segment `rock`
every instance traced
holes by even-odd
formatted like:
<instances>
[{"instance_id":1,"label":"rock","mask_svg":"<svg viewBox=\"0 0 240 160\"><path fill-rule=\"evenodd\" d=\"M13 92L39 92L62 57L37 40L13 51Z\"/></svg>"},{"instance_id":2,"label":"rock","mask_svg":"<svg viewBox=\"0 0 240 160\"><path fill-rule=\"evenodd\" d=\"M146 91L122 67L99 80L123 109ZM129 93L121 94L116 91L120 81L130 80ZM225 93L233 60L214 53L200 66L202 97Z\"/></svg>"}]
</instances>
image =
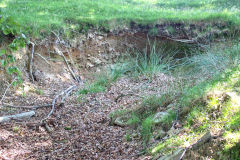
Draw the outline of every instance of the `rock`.
<instances>
[{"instance_id":1,"label":"rock","mask_svg":"<svg viewBox=\"0 0 240 160\"><path fill-rule=\"evenodd\" d=\"M126 123L123 122L121 118L122 117L119 117L115 119L114 124L122 127L126 126Z\"/></svg>"},{"instance_id":2,"label":"rock","mask_svg":"<svg viewBox=\"0 0 240 160\"><path fill-rule=\"evenodd\" d=\"M153 118L153 123L157 124L162 122L164 117L168 115L168 112L159 112L155 114Z\"/></svg>"},{"instance_id":3,"label":"rock","mask_svg":"<svg viewBox=\"0 0 240 160\"><path fill-rule=\"evenodd\" d=\"M99 59L95 57L89 57L88 60L90 60L91 63L96 64L98 65L102 63L103 62Z\"/></svg>"},{"instance_id":4,"label":"rock","mask_svg":"<svg viewBox=\"0 0 240 160\"><path fill-rule=\"evenodd\" d=\"M159 130L158 130L155 136L155 139L160 139L166 136L168 134L166 132L161 129Z\"/></svg>"},{"instance_id":5,"label":"rock","mask_svg":"<svg viewBox=\"0 0 240 160\"><path fill-rule=\"evenodd\" d=\"M184 151L184 148L181 148L179 149L174 152L172 153L174 154L167 155L160 158L157 160L179 160L181 157Z\"/></svg>"},{"instance_id":6,"label":"rock","mask_svg":"<svg viewBox=\"0 0 240 160\"><path fill-rule=\"evenodd\" d=\"M166 108L168 109L166 110L173 109L174 109L175 105L173 104L169 104Z\"/></svg>"},{"instance_id":7,"label":"rock","mask_svg":"<svg viewBox=\"0 0 240 160\"><path fill-rule=\"evenodd\" d=\"M91 63L89 62L87 62L86 66L87 68L91 68L95 66Z\"/></svg>"},{"instance_id":8,"label":"rock","mask_svg":"<svg viewBox=\"0 0 240 160\"><path fill-rule=\"evenodd\" d=\"M205 143L209 141L212 137L211 132L209 131L207 131L196 143L192 145L192 149L196 149Z\"/></svg>"}]
</instances>

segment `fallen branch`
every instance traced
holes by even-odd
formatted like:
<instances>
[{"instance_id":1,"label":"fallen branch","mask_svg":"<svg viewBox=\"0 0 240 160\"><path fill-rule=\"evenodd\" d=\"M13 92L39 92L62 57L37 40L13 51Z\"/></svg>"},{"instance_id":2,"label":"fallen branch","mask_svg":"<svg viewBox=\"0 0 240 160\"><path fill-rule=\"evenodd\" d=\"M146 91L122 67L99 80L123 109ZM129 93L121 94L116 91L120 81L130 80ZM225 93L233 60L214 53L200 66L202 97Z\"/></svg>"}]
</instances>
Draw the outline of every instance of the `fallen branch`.
<instances>
[{"instance_id":1,"label":"fallen branch","mask_svg":"<svg viewBox=\"0 0 240 160\"><path fill-rule=\"evenodd\" d=\"M208 132L203 135L197 142L193 144L188 147L185 148L180 157L179 160L183 160L182 159L184 156L187 150L192 149L193 149L193 150L198 148L200 146L212 139L213 137L210 132L209 130Z\"/></svg>"},{"instance_id":2,"label":"fallen branch","mask_svg":"<svg viewBox=\"0 0 240 160\"><path fill-rule=\"evenodd\" d=\"M48 65L51 65L46 58L42 56L38 53L36 53L36 55L43 59Z\"/></svg>"},{"instance_id":3,"label":"fallen branch","mask_svg":"<svg viewBox=\"0 0 240 160\"><path fill-rule=\"evenodd\" d=\"M63 96L61 100L61 104L64 104L65 102L65 100L76 87L77 89L77 86L73 86L65 95L66 96Z\"/></svg>"},{"instance_id":4,"label":"fallen branch","mask_svg":"<svg viewBox=\"0 0 240 160\"><path fill-rule=\"evenodd\" d=\"M71 74L74 79L79 83L80 81L75 74L71 68L66 58L62 52L63 51L59 50L60 49L56 46L54 46L54 48L57 54L63 58L67 66L67 67Z\"/></svg>"},{"instance_id":5,"label":"fallen branch","mask_svg":"<svg viewBox=\"0 0 240 160\"><path fill-rule=\"evenodd\" d=\"M30 76L32 80L33 81L34 81L33 72L33 61L35 49L35 44L32 42L29 43L32 45L32 50L30 60L29 68Z\"/></svg>"},{"instance_id":6,"label":"fallen branch","mask_svg":"<svg viewBox=\"0 0 240 160\"><path fill-rule=\"evenodd\" d=\"M75 64L74 66L74 60L73 62L72 56L68 49L67 48L67 52L70 59L70 63L71 62L73 67L76 68ZM76 77L78 84L81 80L79 76L78 78L76 75Z\"/></svg>"},{"instance_id":7,"label":"fallen branch","mask_svg":"<svg viewBox=\"0 0 240 160\"><path fill-rule=\"evenodd\" d=\"M142 96L132 93L128 93L126 94L121 94L116 97L114 101L117 103L118 102L120 98L122 98L126 96L133 96L137 97L144 98L144 96Z\"/></svg>"},{"instance_id":8,"label":"fallen branch","mask_svg":"<svg viewBox=\"0 0 240 160\"><path fill-rule=\"evenodd\" d=\"M8 86L5 91L0 101L0 104L2 104L3 99L4 99L6 94L8 90L15 81L16 80L16 76Z\"/></svg>"},{"instance_id":9,"label":"fallen branch","mask_svg":"<svg viewBox=\"0 0 240 160\"><path fill-rule=\"evenodd\" d=\"M14 115L12 115L0 117L0 123L9 121L13 119L20 119L30 117L36 114L35 113L34 111L29 111L31 112L26 112Z\"/></svg>"},{"instance_id":10,"label":"fallen branch","mask_svg":"<svg viewBox=\"0 0 240 160\"><path fill-rule=\"evenodd\" d=\"M63 98L65 99L66 97L66 95L68 95L72 92L75 87L76 89L76 85L72 85L74 86L71 86L65 90L60 93L61 94L56 95L52 102L52 108L48 115L43 119L40 121L42 122L49 118L53 113L55 108L55 106L57 99L61 96L63 96L62 101L61 99L61 103L63 100L64 103ZM59 104L61 105L63 104Z\"/></svg>"}]
</instances>

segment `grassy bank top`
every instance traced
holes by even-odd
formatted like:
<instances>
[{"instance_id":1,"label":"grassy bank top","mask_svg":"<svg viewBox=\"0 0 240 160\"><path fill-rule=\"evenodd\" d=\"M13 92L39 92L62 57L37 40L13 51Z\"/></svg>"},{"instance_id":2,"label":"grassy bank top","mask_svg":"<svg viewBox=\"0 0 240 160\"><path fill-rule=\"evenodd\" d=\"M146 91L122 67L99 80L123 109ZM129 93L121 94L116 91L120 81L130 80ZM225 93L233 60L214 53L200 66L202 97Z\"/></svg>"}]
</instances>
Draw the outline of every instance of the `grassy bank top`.
<instances>
[{"instance_id":1,"label":"grassy bank top","mask_svg":"<svg viewBox=\"0 0 240 160\"><path fill-rule=\"evenodd\" d=\"M76 31L84 29L84 25L89 24L94 27L98 28L101 27L108 28L114 26L125 25L132 21L139 23L151 23L165 21L203 21L201 20L210 21L218 21L229 22L234 25L240 25L240 0L2 0L0 3L1 14L11 16L17 20L21 24L26 26L27 24L32 29L33 33L44 32L48 32L53 29L56 30L60 29L69 30L74 30ZM89 26L85 26L86 30Z\"/></svg>"}]
</instances>

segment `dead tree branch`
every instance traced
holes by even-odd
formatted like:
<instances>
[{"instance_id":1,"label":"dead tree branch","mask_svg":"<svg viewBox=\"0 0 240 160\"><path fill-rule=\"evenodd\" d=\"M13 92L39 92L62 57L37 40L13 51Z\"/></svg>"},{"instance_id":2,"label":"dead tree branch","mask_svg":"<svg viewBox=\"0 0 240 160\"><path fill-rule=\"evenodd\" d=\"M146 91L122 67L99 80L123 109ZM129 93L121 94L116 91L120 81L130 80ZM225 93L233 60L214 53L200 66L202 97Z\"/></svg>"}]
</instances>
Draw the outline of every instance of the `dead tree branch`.
<instances>
[{"instance_id":1,"label":"dead tree branch","mask_svg":"<svg viewBox=\"0 0 240 160\"><path fill-rule=\"evenodd\" d=\"M3 99L4 99L6 94L8 90L15 81L17 77L16 76L8 86L5 91L0 101L0 104L2 104Z\"/></svg>"},{"instance_id":2,"label":"dead tree branch","mask_svg":"<svg viewBox=\"0 0 240 160\"><path fill-rule=\"evenodd\" d=\"M56 46L54 46L54 48L57 54L63 58L66 64L69 71L74 79L79 83L80 81L75 74L71 68L66 58L60 49Z\"/></svg>"},{"instance_id":3,"label":"dead tree branch","mask_svg":"<svg viewBox=\"0 0 240 160\"><path fill-rule=\"evenodd\" d=\"M36 114L35 113L34 111L29 111L31 112L26 112L14 115L12 115L0 117L0 123L9 121L13 119L20 119L30 117Z\"/></svg>"},{"instance_id":4,"label":"dead tree branch","mask_svg":"<svg viewBox=\"0 0 240 160\"><path fill-rule=\"evenodd\" d=\"M41 55L38 53L36 53L36 55L43 59L48 65L51 65L46 58Z\"/></svg>"},{"instance_id":5,"label":"dead tree branch","mask_svg":"<svg viewBox=\"0 0 240 160\"><path fill-rule=\"evenodd\" d=\"M35 44L32 42L29 43L32 45L32 50L30 60L29 68L30 76L32 80L33 81L34 81L33 72L33 61L35 49Z\"/></svg>"},{"instance_id":6,"label":"dead tree branch","mask_svg":"<svg viewBox=\"0 0 240 160\"><path fill-rule=\"evenodd\" d=\"M78 86L74 85L72 86L71 86L65 90L60 93L61 94L56 95L52 102L52 108L48 115L43 119L40 121L42 122L49 118L53 113L55 108L55 104L56 104L58 98L62 96L63 96L62 100L60 100L64 102L63 99L64 98L65 99L67 94L68 95Z\"/></svg>"}]
</instances>

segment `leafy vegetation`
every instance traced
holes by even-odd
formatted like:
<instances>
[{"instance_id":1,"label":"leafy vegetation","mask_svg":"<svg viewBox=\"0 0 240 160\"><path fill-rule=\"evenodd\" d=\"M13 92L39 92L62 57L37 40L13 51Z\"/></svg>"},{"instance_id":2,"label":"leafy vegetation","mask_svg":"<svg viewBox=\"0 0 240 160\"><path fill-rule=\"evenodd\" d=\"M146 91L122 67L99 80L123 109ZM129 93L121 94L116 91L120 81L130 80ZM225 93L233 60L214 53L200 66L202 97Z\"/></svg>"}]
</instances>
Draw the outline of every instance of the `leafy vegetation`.
<instances>
[{"instance_id":1,"label":"leafy vegetation","mask_svg":"<svg viewBox=\"0 0 240 160\"><path fill-rule=\"evenodd\" d=\"M29 25L33 34L38 35L41 33L45 33L49 34L51 30L62 30L67 36L71 31L82 32L87 30L90 28L103 28L107 29L112 28L117 28L126 24L129 25L132 21L137 23L146 24L152 24L158 21L199 21L204 20L207 22L219 21L220 20L229 24L230 25L239 25L240 23L239 7L240 5L238 0L194 0L190 1L182 0L143 0L139 1L133 0L129 0L125 1L121 0L100 0L96 1L88 0L73 0L69 1L63 0L51 0L53 1L45 0L38 1L32 0L3 0L0 4L3 15L11 16L23 25Z\"/></svg>"},{"instance_id":2,"label":"leafy vegetation","mask_svg":"<svg viewBox=\"0 0 240 160\"><path fill-rule=\"evenodd\" d=\"M4 37L10 37L11 41L8 46L2 46L0 50L1 64L0 68L4 70L10 75L14 75L15 78L16 76L17 81L14 81L15 86L17 82L21 82L21 72L17 65L16 64L16 59L14 55L14 51L15 52L20 48L24 47L26 42L28 41L26 37L23 33L22 28L15 20L10 17L0 17L0 25L1 31L0 33L1 37L1 41L5 40L4 39Z\"/></svg>"}]
</instances>

